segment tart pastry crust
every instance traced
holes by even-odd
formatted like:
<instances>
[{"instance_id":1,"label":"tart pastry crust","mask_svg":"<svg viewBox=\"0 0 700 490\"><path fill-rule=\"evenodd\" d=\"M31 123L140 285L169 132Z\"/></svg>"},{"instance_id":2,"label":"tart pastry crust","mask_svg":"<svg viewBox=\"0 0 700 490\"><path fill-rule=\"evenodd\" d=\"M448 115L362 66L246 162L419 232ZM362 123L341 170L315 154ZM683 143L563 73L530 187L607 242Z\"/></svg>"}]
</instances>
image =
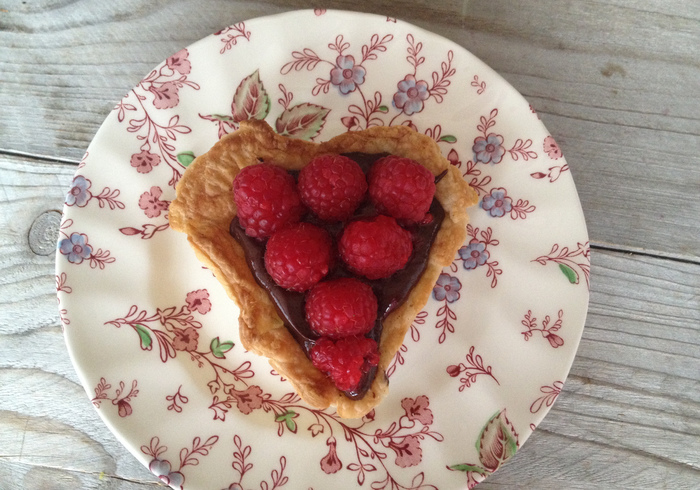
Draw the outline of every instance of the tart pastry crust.
<instances>
[{"instance_id":1,"label":"tart pastry crust","mask_svg":"<svg viewBox=\"0 0 700 490\"><path fill-rule=\"evenodd\" d=\"M449 265L466 238L467 208L478 201L477 194L463 179L459 171L443 157L436 143L430 138L404 126L388 127L373 127L363 131L345 133L319 144L280 136L264 120L241 121L240 129L222 138L206 153L196 158L188 168L177 185L177 196L169 208L170 225L175 230L185 233L199 260L211 270L240 309L239 325L241 341L245 349L268 358L273 368L288 380L306 403L319 410L334 405L342 418L361 418L378 404L388 392L388 380L384 373L398 350L411 323L427 302L436 281L443 267ZM328 377L313 366L280 318L266 291L257 284L247 264L243 250L228 231L236 212L232 191L232 183L240 169L264 161L289 170L299 170L320 154L337 153L386 153L412 158L436 175L447 172L437 185L435 196L445 210L445 218L433 243L425 270L404 303L385 319L379 347L380 359L376 377L363 399L352 400L339 391Z\"/></svg>"}]
</instances>

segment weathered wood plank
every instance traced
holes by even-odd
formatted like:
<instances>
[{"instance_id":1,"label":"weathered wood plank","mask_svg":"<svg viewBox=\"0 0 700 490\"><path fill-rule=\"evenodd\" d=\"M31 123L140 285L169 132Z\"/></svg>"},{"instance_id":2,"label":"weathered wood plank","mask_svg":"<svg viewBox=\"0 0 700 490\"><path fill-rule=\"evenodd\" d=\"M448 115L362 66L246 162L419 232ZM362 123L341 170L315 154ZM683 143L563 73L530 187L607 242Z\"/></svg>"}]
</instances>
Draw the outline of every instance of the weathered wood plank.
<instances>
[{"instance_id":1,"label":"weathered wood plank","mask_svg":"<svg viewBox=\"0 0 700 490\"><path fill-rule=\"evenodd\" d=\"M596 249L592 256L592 293L587 325L570 375L550 414L513 460L483 484L483 488L694 488L700 479L700 265L696 264ZM0 242L0 294L5 302L0 309L0 481L10 481L10 488L95 488L136 489L159 488L155 478L132 457L105 428L78 381L65 349L56 310L53 257L33 253L26 238L32 220L46 211L58 209L76 166L0 155L0 170L4 176L0 204L0 226L11 231Z\"/></svg>"},{"instance_id":2,"label":"weathered wood plank","mask_svg":"<svg viewBox=\"0 0 700 490\"><path fill-rule=\"evenodd\" d=\"M548 0L528 3L455 0L436 3L425 0L361 2L329 1L326 6L393 15L440 33L466 47L507 78L536 108L571 162L593 241L697 260L700 256L700 235L696 218L700 213L700 153L700 12L696 2L677 1L660 3L649 0L584 2ZM295 0L264 2L211 0L202 6L199 2L157 3L140 0L97 4L84 0L38 3L9 2L0 16L0 149L78 161L102 121L117 100L158 62L182 47L226 25L259 16L307 6Z\"/></svg>"}]
</instances>

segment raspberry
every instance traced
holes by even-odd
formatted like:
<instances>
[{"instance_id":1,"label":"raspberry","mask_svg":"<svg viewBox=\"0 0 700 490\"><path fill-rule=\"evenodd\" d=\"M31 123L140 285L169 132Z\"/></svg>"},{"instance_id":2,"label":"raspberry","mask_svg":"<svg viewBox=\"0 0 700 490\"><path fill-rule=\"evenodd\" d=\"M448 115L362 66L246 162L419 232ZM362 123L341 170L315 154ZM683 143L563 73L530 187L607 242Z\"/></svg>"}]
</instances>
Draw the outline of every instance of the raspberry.
<instances>
[{"instance_id":1,"label":"raspberry","mask_svg":"<svg viewBox=\"0 0 700 490\"><path fill-rule=\"evenodd\" d=\"M305 306L306 318L313 331L320 335L335 338L356 335L362 335L370 331L374 325L377 315L377 299L369 285L356 278L341 278L318 283L307 294Z\"/></svg>"},{"instance_id":2,"label":"raspberry","mask_svg":"<svg viewBox=\"0 0 700 490\"><path fill-rule=\"evenodd\" d=\"M352 272L366 277L371 280L387 277L405 266L413 250L413 246L410 232L402 228L393 217L379 215L368 220L353 221L346 226L341 237L338 245L341 258L348 266Z\"/></svg>"},{"instance_id":3,"label":"raspberry","mask_svg":"<svg viewBox=\"0 0 700 490\"><path fill-rule=\"evenodd\" d=\"M351 336L334 341L325 337L321 337L311 351L312 363L320 370L329 375L331 379L340 391L351 391L357 388L364 373L368 372L371 367L377 365L379 361L379 356L377 344L374 340L359 336Z\"/></svg>"},{"instance_id":4,"label":"raspberry","mask_svg":"<svg viewBox=\"0 0 700 490\"><path fill-rule=\"evenodd\" d=\"M298 187L301 199L320 219L327 221L340 221L348 219L354 212L363 199L367 189L366 178L359 164L347 157L340 155L324 155L315 158L299 172Z\"/></svg>"},{"instance_id":5,"label":"raspberry","mask_svg":"<svg viewBox=\"0 0 700 490\"><path fill-rule=\"evenodd\" d=\"M412 222L419 222L423 220L431 205L435 192L435 179L430 171L413 160L394 156L389 156L380 159L374 164L369 174L369 191L370 199L380 213L388 214L399 220L406 220Z\"/></svg>"},{"instance_id":6,"label":"raspberry","mask_svg":"<svg viewBox=\"0 0 700 490\"><path fill-rule=\"evenodd\" d=\"M331 259L332 240L326 231L309 223L302 222L283 229L272 235L268 241L264 256L265 268L277 285L287 289L299 292L305 291L321 280L329 271Z\"/></svg>"},{"instance_id":7,"label":"raspberry","mask_svg":"<svg viewBox=\"0 0 700 490\"><path fill-rule=\"evenodd\" d=\"M243 168L236 177L233 184L234 201L238 209L237 214L241 225L248 236L263 239L270 236L277 230L286 225L298 222L303 212L303 207L293 177L283 169L268 163L263 163Z\"/></svg>"}]
</instances>

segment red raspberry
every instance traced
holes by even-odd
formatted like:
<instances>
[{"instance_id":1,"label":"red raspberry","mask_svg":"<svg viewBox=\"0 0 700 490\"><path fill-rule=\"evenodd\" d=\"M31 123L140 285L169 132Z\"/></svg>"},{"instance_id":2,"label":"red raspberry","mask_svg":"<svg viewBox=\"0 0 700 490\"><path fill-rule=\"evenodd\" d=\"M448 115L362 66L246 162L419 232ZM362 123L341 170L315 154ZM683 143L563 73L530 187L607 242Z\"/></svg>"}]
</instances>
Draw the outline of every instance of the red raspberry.
<instances>
[{"instance_id":1,"label":"red raspberry","mask_svg":"<svg viewBox=\"0 0 700 490\"><path fill-rule=\"evenodd\" d=\"M233 184L234 201L238 209L237 213L241 225L249 236L261 239L271 236L275 231L286 225L298 222L303 212L303 208L293 177L282 168L266 163L262 163L243 168L236 177Z\"/></svg>"},{"instance_id":2,"label":"red raspberry","mask_svg":"<svg viewBox=\"0 0 700 490\"><path fill-rule=\"evenodd\" d=\"M299 172L298 187L301 199L320 219L327 221L340 221L348 219L354 212L364 197L367 190L366 178L359 164L347 157L340 155L324 155L315 158Z\"/></svg>"},{"instance_id":3,"label":"red raspberry","mask_svg":"<svg viewBox=\"0 0 700 490\"><path fill-rule=\"evenodd\" d=\"M305 291L321 280L328 273L331 260L332 240L326 231L309 223L302 222L276 232L268 241L264 256L265 268L277 285L287 289L299 292Z\"/></svg>"},{"instance_id":4,"label":"red raspberry","mask_svg":"<svg viewBox=\"0 0 700 490\"><path fill-rule=\"evenodd\" d=\"M435 179L430 171L413 160L391 155L380 159L374 164L369 174L369 191L370 199L379 212L388 214L399 220L407 220L411 222L419 222L423 220L431 205L436 190Z\"/></svg>"},{"instance_id":5,"label":"red raspberry","mask_svg":"<svg viewBox=\"0 0 700 490\"><path fill-rule=\"evenodd\" d=\"M341 278L318 283L307 293L305 306L306 318L313 331L320 335L335 338L356 335L362 335L370 331L374 325L377 315L377 299L369 285L356 278Z\"/></svg>"},{"instance_id":6,"label":"red raspberry","mask_svg":"<svg viewBox=\"0 0 700 490\"><path fill-rule=\"evenodd\" d=\"M379 361L378 347L376 341L360 336L351 336L334 341L325 337L321 337L311 351L312 363L320 370L329 375L338 389L342 391L351 391L357 389L363 374L369 371L372 366L376 366Z\"/></svg>"},{"instance_id":7,"label":"red raspberry","mask_svg":"<svg viewBox=\"0 0 700 490\"><path fill-rule=\"evenodd\" d=\"M341 258L348 266L351 271L372 280L387 277L405 266L413 250L413 246L410 232L402 228L394 218L382 215L366 220L353 221L346 226L341 237L338 245Z\"/></svg>"}]
</instances>

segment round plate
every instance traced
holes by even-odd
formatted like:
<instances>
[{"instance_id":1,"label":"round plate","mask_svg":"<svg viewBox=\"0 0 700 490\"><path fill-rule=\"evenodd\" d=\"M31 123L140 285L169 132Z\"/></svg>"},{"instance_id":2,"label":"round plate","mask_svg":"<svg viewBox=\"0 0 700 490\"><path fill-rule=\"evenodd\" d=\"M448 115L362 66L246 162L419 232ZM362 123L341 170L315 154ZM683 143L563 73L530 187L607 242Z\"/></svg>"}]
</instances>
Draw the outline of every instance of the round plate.
<instances>
[{"instance_id":1,"label":"round plate","mask_svg":"<svg viewBox=\"0 0 700 490\"><path fill-rule=\"evenodd\" d=\"M372 488L452 488L472 486L498 469L521 446L547 412L561 390L581 337L589 295L589 250L584 219L569 169L558 147L531 106L495 72L455 43L393 18L316 9L251 20L230 26L176 53L152 71L116 105L94 138L67 194L57 253L57 288L66 340L79 377L104 422L141 462L172 488L349 488L357 484ZM331 410L314 410L301 401L265 360L245 351L237 338L237 308L188 246L186 236L168 229L168 208L177 180L189 163L246 118L264 118L281 134L318 141L373 125L405 124L432 137L478 192L481 202L470 210L469 239L437 281L430 301L415 320L390 369L391 393L375 410L361 420L342 420Z\"/></svg>"}]
</instances>

